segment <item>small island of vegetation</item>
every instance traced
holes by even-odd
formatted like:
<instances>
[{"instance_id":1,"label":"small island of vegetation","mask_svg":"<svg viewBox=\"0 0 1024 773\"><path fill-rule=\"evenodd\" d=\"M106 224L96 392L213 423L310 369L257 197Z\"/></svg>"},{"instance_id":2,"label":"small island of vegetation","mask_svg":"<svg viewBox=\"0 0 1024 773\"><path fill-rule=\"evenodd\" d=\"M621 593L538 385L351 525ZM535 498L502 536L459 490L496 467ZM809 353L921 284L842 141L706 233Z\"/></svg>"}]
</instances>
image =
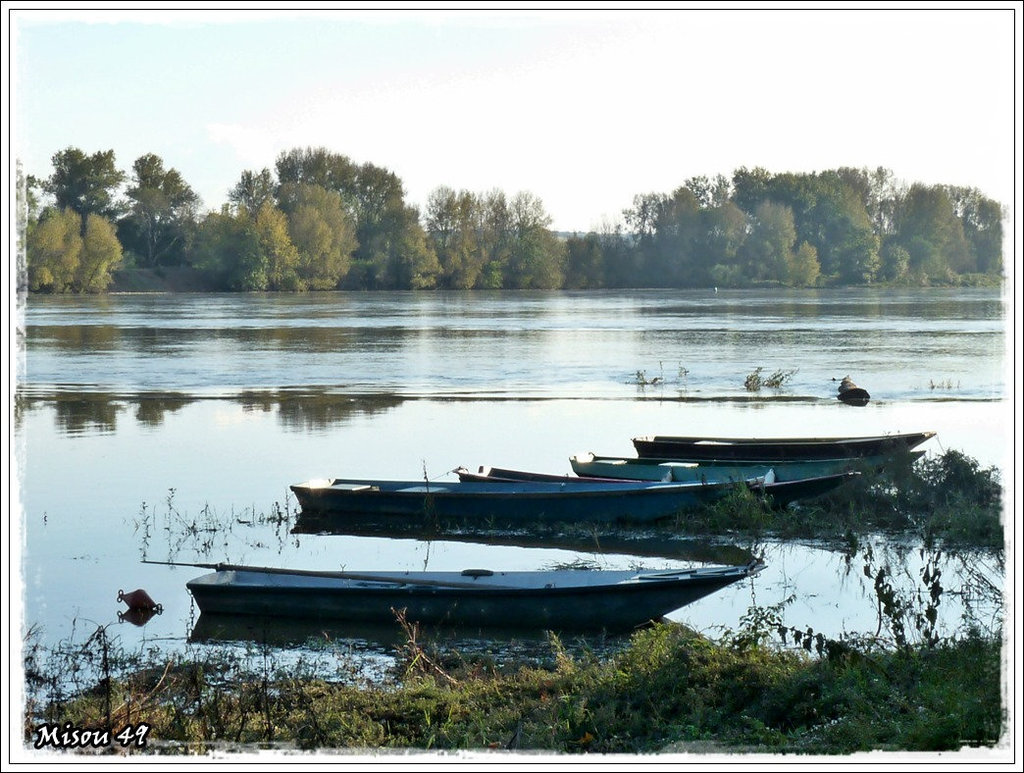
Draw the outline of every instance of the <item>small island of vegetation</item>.
<instances>
[{"instance_id":1,"label":"small island of vegetation","mask_svg":"<svg viewBox=\"0 0 1024 773\"><path fill-rule=\"evenodd\" d=\"M622 221L588 233L555 233L542 200L530 193L458 191L444 185L434 188L422 210L406 201L402 180L390 170L320 148L295 149L279 155L273 170L243 171L221 210L202 212L200 199L179 172L152 153L137 158L128 174L117 167L113 149L89 154L71 146L53 155L53 173L46 178L18 175L22 289L43 293L91 293L139 290L260 291L458 289L561 289L739 287L767 284L800 287L878 284L937 285L996 285L1002 280L1003 207L976 189L945 185L899 184L890 170L842 168L815 173L773 173L761 168L738 168L730 177L692 177L671 193L636 194Z\"/></svg>"}]
</instances>

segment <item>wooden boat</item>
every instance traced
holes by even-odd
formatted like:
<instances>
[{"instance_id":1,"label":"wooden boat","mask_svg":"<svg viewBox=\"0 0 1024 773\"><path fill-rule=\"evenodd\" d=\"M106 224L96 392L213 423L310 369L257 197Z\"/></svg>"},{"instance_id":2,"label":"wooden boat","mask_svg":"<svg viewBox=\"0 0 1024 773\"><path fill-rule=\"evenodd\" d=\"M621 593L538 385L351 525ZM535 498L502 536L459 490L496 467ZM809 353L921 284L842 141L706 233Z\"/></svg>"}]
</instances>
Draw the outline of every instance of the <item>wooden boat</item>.
<instances>
[{"instance_id":1,"label":"wooden boat","mask_svg":"<svg viewBox=\"0 0 1024 773\"><path fill-rule=\"evenodd\" d=\"M594 522L651 522L715 500L728 494L735 483L665 483L642 481L599 481L566 478L555 480L487 480L444 482L343 479L314 480L290 486L303 512L328 514L388 515L449 520L458 519L473 523L488 521L505 524Z\"/></svg>"},{"instance_id":2,"label":"wooden boat","mask_svg":"<svg viewBox=\"0 0 1024 773\"><path fill-rule=\"evenodd\" d=\"M666 436L645 436L633 438L633 444L639 457L693 461L712 460L768 461L824 459L886 455L894 455L911 450L934 436L935 432L923 432L864 437L799 438L729 438Z\"/></svg>"},{"instance_id":3,"label":"wooden boat","mask_svg":"<svg viewBox=\"0 0 1024 773\"><path fill-rule=\"evenodd\" d=\"M858 471L847 471L826 475L782 481L777 480L770 467L763 476L736 479L720 478L702 483L698 481L678 484L728 489L734 486L744 484L760 495L771 498L773 505L784 506L796 501L813 498L829 492L860 474ZM469 482L487 482L502 483L558 480L565 488L584 487L593 482L608 484L616 481L604 477L598 481L582 477L562 476L481 466L475 474L461 467L455 470L462 480Z\"/></svg>"},{"instance_id":4,"label":"wooden boat","mask_svg":"<svg viewBox=\"0 0 1024 773\"><path fill-rule=\"evenodd\" d=\"M745 566L722 566L666 570L565 570L496 572L479 568L457 572L342 572L297 570L229 565L201 565L215 570L186 583L202 614L244 615L371 622L393 622L399 609L410 622L558 630L625 630L648 623L740 580L753 576L764 568L758 561Z\"/></svg>"},{"instance_id":5,"label":"wooden boat","mask_svg":"<svg viewBox=\"0 0 1024 773\"><path fill-rule=\"evenodd\" d=\"M723 460L685 461L667 459L623 458L586 453L572 456L569 461L573 471L581 478L642 480L674 482L725 480L743 480L762 477L773 471L776 481L788 481L833 475L844 472L880 469L894 457L887 455L879 455L833 459L794 460L780 460L773 462L748 462ZM922 451L910 452L908 463L924 455Z\"/></svg>"}]
</instances>

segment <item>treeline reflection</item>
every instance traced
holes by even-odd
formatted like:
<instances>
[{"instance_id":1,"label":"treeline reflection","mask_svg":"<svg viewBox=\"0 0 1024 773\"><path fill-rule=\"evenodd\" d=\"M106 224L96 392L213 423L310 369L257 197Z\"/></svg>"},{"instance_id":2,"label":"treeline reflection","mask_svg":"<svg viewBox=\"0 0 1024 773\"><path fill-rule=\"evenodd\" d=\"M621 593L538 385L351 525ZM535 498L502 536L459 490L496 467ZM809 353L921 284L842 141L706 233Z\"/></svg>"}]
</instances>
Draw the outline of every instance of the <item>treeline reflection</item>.
<instances>
[{"instance_id":1,"label":"treeline reflection","mask_svg":"<svg viewBox=\"0 0 1024 773\"><path fill-rule=\"evenodd\" d=\"M132 421L141 426L152 428L161 426L169 416L192 404L213 399L240 406L244 411L274 413L280 426L287 430L299 432L337 427L357 418L370 416L391 410L402 404L406 398L394 395L352 395L314 389L245 391L236 395L212 397L170 392L146 392L126 393L109 391L65 392L55 389L46 391L24 390L17 392L15 400L15 423L19 431L26 414L33 411L52 410L57 431L67 435L115 433L120 422Z\"/></svg>"}]
</instances>

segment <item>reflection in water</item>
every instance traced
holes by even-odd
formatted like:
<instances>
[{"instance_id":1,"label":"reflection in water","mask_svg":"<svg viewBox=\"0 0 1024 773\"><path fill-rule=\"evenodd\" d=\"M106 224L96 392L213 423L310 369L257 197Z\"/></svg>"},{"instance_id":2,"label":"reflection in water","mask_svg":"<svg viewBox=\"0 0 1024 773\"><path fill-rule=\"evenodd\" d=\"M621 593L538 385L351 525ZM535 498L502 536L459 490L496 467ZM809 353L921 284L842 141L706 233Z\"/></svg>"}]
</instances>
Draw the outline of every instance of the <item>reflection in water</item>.
<instances>
[{"instance_id":1,"label":"reflection in water","mask_svg":"<svg viewBox=\"0 0 1024 773\"><path fill-rule=\"evenodd\" d=\"M112 433L116 430L117 416L124 407L118 403L91 395L67 396L54 402L56 427L64 434L71 435L82 434L88 432Z\"/></svg>"},{"instance_id":2,"label":"reflection in water","mask_svg":"<svg viewBox=\"0 0 1024 773\"><path fill-rule=\"evenodd\" d=\"M141 392L124 394L107 391L68 391L36 388L19 390L15 400L15 421L19 431L26 412L54 407L56 428L64 435L117 432L119 418L132 411L137 424L151 429L160 427L168 416L204 398L183 393ZM399 406L407 399L399 396L378 394L362 395L341 394L325 389L310 388L299 390L246 390L233 397L214 398L220 401L238 405L246 412L276 412L279 423L286 430L298 432L327 429L344 425L353 420L386 412Z\"/></svg>"},{"instance_id":3,"label":"reflection in water","mask_svg":"<svg viewBox=\"0 0 1024 773\"><path fill-rule=\"evenodd\" d=\"M117 613L118 622L127 622L135 626L139 627L143 626L147 623L154 617L162 613L162 608L157 607L151 608L139 608L135 607Z\"/></svg>"},{"instance_id":4,"label":"reflection in water","mask_svg":"<svg viewBox=\"0 0 1024 773\"><path fill-rule=\"evenodd\" d=\"M654 557L717 564L742 565L750 563L754 556L750 550L736 545L683 537L670 527L654 525L630 528L588 524L536 524L527 528L511 529L459 522L447 523L439 520L367 515L315 515L299 512L292 531L296 534L323 535L321 534L429 540L567 550L600 554L624 554L639 557Z\"/></svg>"},{"instance_id":5,"label":"reflection in water","mask_svg":"<svg viewBox=\"0 0 1024 773\"><path fill-rule=\"evenodd\" d=\"M235 400L247 411L277 411L279 424L290 431L322 430L344 425L355 419L386 412L402 404L405 398L394 395L348 395L333 393L326 390L304 389L296 390L245 391Z\"/></svg>"},{"instance_id":6,"label":"reflection in water","mask_svg":"<svg viewBox=\"0 0 1024 773\"><path fill-rule=\"evenodd\" d=\"M500 666L507 663L518 667L524 662L554 664L558 647L570 656L609 655L626 647L632 634L578 633L559 635L557 649L548 632L541 630L516 630L497 627L477 628L414 624L407 630L396 620L394 624L376 624L331 621L283 620L258 616L211 615L203 612L198 618L188 637L189 642L207 644L254 644L279 651L322 653L329 651L344 653L360 663L362 668L376 659L378 668L383 658L392 670L404 656L415 655L416 647L451 654L459 659L484 658Z\"/></svg>"}]
</instances>

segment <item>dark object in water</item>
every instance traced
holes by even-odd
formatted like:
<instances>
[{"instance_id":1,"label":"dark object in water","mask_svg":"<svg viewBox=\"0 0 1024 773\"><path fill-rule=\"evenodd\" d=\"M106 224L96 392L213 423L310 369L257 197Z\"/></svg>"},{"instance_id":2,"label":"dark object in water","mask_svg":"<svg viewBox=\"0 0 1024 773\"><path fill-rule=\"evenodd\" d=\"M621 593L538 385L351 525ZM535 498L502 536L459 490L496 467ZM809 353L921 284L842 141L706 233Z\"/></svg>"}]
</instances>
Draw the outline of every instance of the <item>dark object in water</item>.
<instances>
[{"instance_id":1,"label":"dark object in water","mask_svg":"<svg viewBox=\"0 0 1024 773\"><path fill-rule=\"evenodd\" d=\"M861 406L866 405L871 397L865 389L858 387L848 375L841 380L838 390L838 399L843 402L850 405Z\"/></svg>"},{"instance_id":2,"label":"dark object in water","mask_svg":"<svg viewBox=\"0 0 1024 773\"><path fill-rule=\"evenodd\" d=\"M140 627L146 624L154 616L162 613L162 608L159 606L152 608L141 608L137 607L131 608L123 612L118 612L118 622L127 622Z\"/></svg>"},{"instance_id":3,"label":"dark object in water","mask_svg":"<svg viewBox=\"0 0 1024 773\"><path fill-rule=\"evenodd\" d=\"M122 590L118 591L117 600L125 602L130 610L136 609L145 610L155 610L162 611L162 605L156 603L145 590L140 588L130 592L126 593Z\"/></svg>"}]
</instances>

